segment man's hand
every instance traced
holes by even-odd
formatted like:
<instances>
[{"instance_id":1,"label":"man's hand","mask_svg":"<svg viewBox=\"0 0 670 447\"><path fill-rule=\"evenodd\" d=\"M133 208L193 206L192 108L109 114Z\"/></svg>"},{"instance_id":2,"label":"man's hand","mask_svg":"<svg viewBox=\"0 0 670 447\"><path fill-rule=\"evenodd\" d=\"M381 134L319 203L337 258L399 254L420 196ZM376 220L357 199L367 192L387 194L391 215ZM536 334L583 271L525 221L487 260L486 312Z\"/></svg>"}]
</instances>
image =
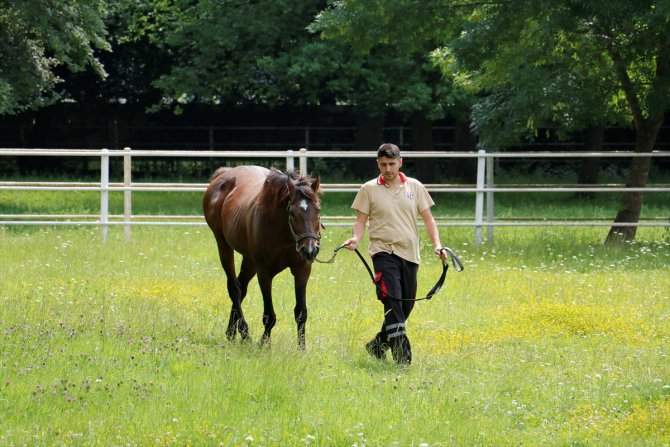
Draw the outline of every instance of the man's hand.
<instances>
[{"instance_id":1,"label":"man's hand","mask_svg":"<svg viewBox=\"0 0 670 447\"><path fill-rule=\"evenodd\" d=\"M352 251L356 249L359 244L359 240L355 237L351 237L351 238L346 240L342 245L343 247L348 249Z\"/></svg>"}]
</instances>

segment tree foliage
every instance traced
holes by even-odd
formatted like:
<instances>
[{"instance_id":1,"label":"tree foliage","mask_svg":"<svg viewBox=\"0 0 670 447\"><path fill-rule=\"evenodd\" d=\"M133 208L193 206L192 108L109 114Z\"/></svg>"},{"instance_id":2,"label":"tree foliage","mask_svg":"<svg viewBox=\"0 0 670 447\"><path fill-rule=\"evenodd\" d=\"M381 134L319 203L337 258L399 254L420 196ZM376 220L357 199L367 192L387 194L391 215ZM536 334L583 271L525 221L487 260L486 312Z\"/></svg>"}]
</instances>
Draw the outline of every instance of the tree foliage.
<instances>
[{"instance_id":1,"label":"tree foliage","mask_svg":"<svg viewBox=\"0 0 670 447\"><path fill-rule=\"evenodd\" d=\"M327 40L345 43L356 52L374 60L385 54L391 60L403 60L402 64L389 63L385 60L381 63L389 65L385 75L390 77L392 86L388 100L388 106L404 113L422 112L432 119L438 119L448 115L468 115L460 112L469 109L469 95L455 85L451 76L442 76L431 55L441 35L447 35L455 28L443 16L435 12L436 2L432 1L401 0L390 2L379 0L345 0L332 3L317 15L310 28Z\"/></svg>"},{"instance_id":2,"label":"tree foliage","mask_svg":"<svg viewBox=\"0 0 670 447\"><path fill-rule=\"evenodd\" d=\"M34 0L30 1L0 0L0 114L9 114L40 107L56 101L60 97L59 86L64 71L80 72L90 67L102 78L107 74L96 56L96 50L109 50L104 22L106 11L106 2L102 0Z\"/></svg>"},{"instance_id":3,"label":"tree foliage","mask_svg":"<svg viewBox=\"0 0 670 447\"><path fill-rule=\"evenodd\" d=\"M446 76L476 99L472 108L473 123L483 145L494 150L535 139L539 128L557 125L559 136L565 136L580 129L632 122L636 131L636 151L644 153L652 150L665 113L670 104L670 0L588 0L525 0L486 2L471 0L440 0L384 2L380 0L340 0L320 16L324 28L336 38L356 39L363 48L372 48L377 44L421 46L403 41L403 36L412 36L422 42L438 42L432 54ZM615 222L638 222L642 205L642 193L624 193ZM632 159L628 182L629 186L645 186L651 160L645 157ZM635 227L614 226L607 240L621 234L627 240L635 237Z\"/></svg>"},{"instance_id":4,"label":"tree foliage","mask_svg":"<svg viewBox=\"0 0 670 447\"><path fill-rule=\"evenodd\" d=\"M568 130L583 128L589 125L626 121L632 123L636 131L635 152L644 153L653 150L659 130L670 103L670 0L615 1L593 0L586 2L574 0L550 1L519 0L514 2L505 2L476 5L461 35L448 47L455 55L456 65L464 66L468 77L486 96L472 112L480 134L488 144L494 144L525 129L532 130L548 119ZM644 194L638 192L624 192L621 197L619 211L606 241L635 239L636 228L615 223L636 223L640 216ZM645 158L632 158L627 184L632 187L645 187L652 160Z\"/></svg>"},{"instance_id":5,"label":"tree foliage","mask_svg":"<svg viewBox=\"0 0 670 447\"><path fill-rule=\"evenodd\" d=\"M322 5L319 1L281 2L266 0L255 2L236 0L227 1L205 0L197 2L155 0L144 3L144 13L137 15L131 30L135 36L146 37L171 55L172 63L168 71L156 80L156 84L163 92L166 103L173 106L197 102L216 104L254 104L272 106L285 102L304 103L314 99L314 86L295 81L308 79L303 73L321 73L328 68L327 51L320 47L304 48L311 35L305 28Z\"/></svg>"},{"instance_id":6,"label":"tree foliage","mask_svg":"<svg viewBox=\"0 0 670 447\"><path fill-rule=\"evenodd\" d=\"M346 41L365 52L381 44L430 53L442 70L445 85L454 82L458 88L449 89L462 98L478 98L473 109L474 124L484 145L494 149L534 140L540 127L557 126L560 136L565 137L571 133L594 125L617 125L630 123L636 118L657 116L667 109L667 81L663 65L668 53L668 1L548 1L533 0L484 2L472 0L401 0L390 2L379 0L341 0L334 3L317 17L316 23L326 37Z\"/></svg>"},{"instance_id":7,"label":"tree foliage","mask_svg":"<svg viewBox=\"0 0 670 447\"><path fill-rule=\"evenodd\" d=\"M366 52L353 48L351 42L343 39L320 39L318 24L312 25L317 14L328 6L326 1L279 2L272 0L253 2L234 0L223 2L212 0L189 2L155 0L143 4L144 12L138 15L130 29L135 36L149 39L171 55L173 62L169 70L156 81L169 105L177 107L181 104L204 102L215 104L252 104L272 107L279 104L310 105L336 104L352 106L364 114L383 114L390 106L407 113L421 108L431 116L439 118L445 115L441 80L426 51L403 51L391 46L378 46Z\"/></svg>"},{"instance_id":8,"label":"tree foliage","mask_svg":"<svg viewBox=\"0 0 670 447\"><path fill-rule=\"evenodd\" d=\"M599 124L641 123L645 120L659 121L668 107L668 59L670 55L667 1L564 1L558 2L529 0L475 5L461 34L443 52L443 66L448 69L467 73L464 79L480 93L484 93L482 100L474 110L473 116L480 135L488 147L507 146L522 137L531 137L538 127L556 123L564 133Z\"/></svg>"}]
</instances>

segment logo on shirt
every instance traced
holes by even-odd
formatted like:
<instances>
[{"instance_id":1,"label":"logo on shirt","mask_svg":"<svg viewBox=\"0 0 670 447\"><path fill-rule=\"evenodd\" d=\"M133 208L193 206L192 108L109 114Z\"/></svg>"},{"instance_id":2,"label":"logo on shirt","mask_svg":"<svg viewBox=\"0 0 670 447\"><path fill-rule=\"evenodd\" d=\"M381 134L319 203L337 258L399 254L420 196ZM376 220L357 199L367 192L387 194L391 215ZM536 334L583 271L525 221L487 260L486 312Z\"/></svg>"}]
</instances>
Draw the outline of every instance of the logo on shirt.
<instances>
[{"instance_id":1,"label":"logo on shirt","mask_svg":"<svg viewBox=\"0 0 670 447\"><path fill-rule=\"evenodd\" d=\"M408 191L407 194L407 198L410 200L414 200L415 195L413 191Z\"/></svg>"}]
</instances>

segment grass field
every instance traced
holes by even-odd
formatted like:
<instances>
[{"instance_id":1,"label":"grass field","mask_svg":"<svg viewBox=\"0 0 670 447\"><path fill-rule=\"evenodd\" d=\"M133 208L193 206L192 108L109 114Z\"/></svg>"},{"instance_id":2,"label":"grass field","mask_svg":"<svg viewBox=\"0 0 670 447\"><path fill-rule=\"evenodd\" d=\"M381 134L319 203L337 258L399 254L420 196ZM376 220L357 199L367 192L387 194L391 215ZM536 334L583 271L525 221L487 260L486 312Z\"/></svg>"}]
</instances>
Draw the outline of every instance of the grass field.
<instances>
[{"instance_id":1,"label":"grass field","mask_svg":"<svg viewBox=\"0 0 670 447\"><path fill-rule=\"evenodd\" d=\"M600 192L585 196L576 196L572 192L556 193L541 192L529 193L514 192L510 193L495 193L495 218L550 218L613 219L619 208L619 192ZM100 193L95 191L18 191L0 190L0 214L83 214L100 215ZM201 192L136 192L132 194L133 215L202 215ZM433 193L436 204L434 215L455 218L474 218L475 193ZM496 185L523 184L530 185L576 183L575 171L541 172L531 175L512 172L496 174ZM668 218L670 214L670 192L649 192L645 194L641 218ZM351 215L350 205L354 197L354 193L328 193L323 196L323 215L338 216ZM123 192L110 192L109 197L110 214L123 214ZM653 169L650 175L649 184L666 185L670 183L670 174L660 169ZM600 176L605 183L625 183L625 176L612 176L603 171ZM46 179L37 177L33 178L9 178L4 180L22 181ZM72 181L72 178L62 177L51 180ZM173 181L169 179L151 179L163 183ZM328 178L328 182L341 183L340 179ZM204 183L207 179L189 179L194 182Z\"/></svg>"},{"instance_id":2,"label":"grass field","mask_svg":"<svg viewBox=\"0 0 670 447\"><path fill-rule=\"evenodd\" d=\"M370 358L362 347L380 326L382 312L363 266L354 254L341 251L334 264L315 264L308 288L307 350L297 350L291 275L278 275L274 287L278 321L269 350L256 345L262 331L262 300L254 279L244 305L253 343L227 342L224 333L230 307L212 236L206 228L134 227L131 242L125 242L121 228L112 228L105 244L96 227L0 227L0 445L162 446L166 445L299 446L475 446L670 446L670 236L665 229L640 229L635 243L603 248L605 228L497 228L495 247L474 247L472 229L441 228L442 240L457 252L467 268L459 274L450 269L445 287L432 301L418 303L407 325L414 351L414 363L407 369ZM440 266L424 246L424 261L419 272L420 293L426 292L438 277ZM323 258L349 234L349 229L332 227L324 231ZM63 205L77 202L69 195Z\"/></svg>"}]
</instances>

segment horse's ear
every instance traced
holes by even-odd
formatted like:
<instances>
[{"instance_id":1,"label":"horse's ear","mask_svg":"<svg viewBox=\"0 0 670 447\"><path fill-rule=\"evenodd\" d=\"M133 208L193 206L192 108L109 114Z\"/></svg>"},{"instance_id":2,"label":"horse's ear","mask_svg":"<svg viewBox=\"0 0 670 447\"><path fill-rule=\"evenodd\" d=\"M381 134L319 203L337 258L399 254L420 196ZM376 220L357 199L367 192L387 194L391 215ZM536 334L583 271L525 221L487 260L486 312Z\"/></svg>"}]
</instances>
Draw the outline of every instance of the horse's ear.
<instances>
[{"instance_id":1,"label":"horse's ear","mask_svg":"<svg viewBox=\"0 0 670 447\"><path fill-rule=\"evenodd\" d=\"M318 174L317 176L313 181L311 185L312 190L316 193L318 193L320 188L320 177Z\"/></svg>"},{"instance_id":2,"label":"horse's ear","mask_svg":"<svg viewBox=\"0 0 670 447\"><path fill-rule=\"evenodd\" d=\"M289 176L287 176L287 180L286 184L288 196L289 198L292 197L292 196L294 192L295 186L293 182Z\"/></svg>"}]
</instances>

